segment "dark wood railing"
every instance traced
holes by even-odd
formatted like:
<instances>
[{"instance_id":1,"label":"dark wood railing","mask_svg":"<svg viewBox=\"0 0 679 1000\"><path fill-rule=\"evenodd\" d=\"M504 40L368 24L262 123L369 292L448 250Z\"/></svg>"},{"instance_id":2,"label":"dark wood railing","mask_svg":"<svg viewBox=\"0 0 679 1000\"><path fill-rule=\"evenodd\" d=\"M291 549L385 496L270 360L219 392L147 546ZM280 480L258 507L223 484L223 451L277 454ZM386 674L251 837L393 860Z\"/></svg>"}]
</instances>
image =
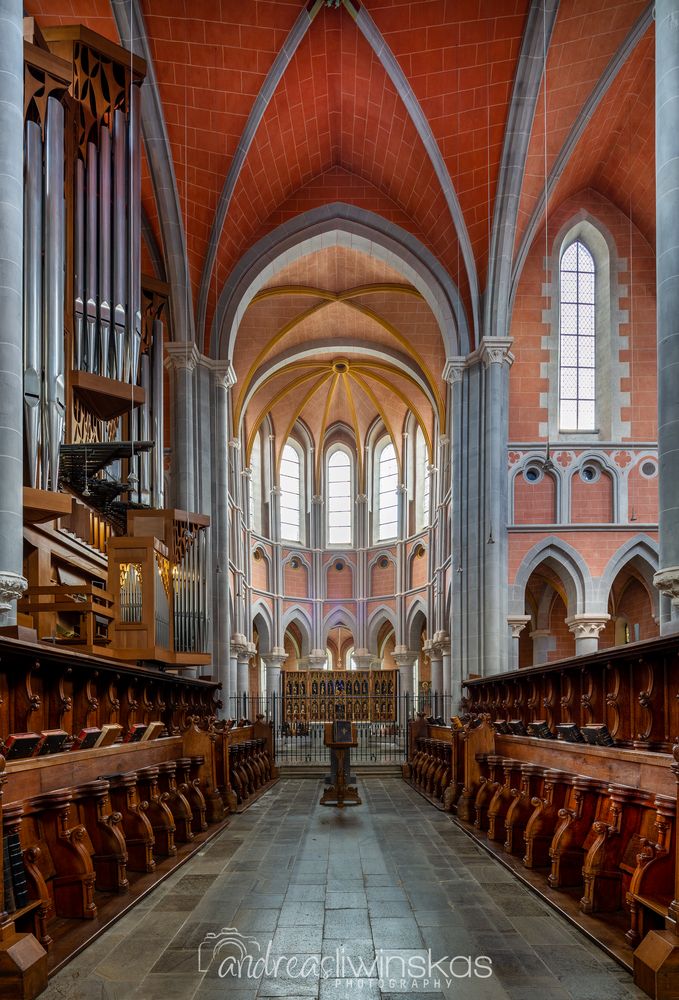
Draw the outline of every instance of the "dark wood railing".
<instances>
[{"instance_id":1,"label":"dark wood railing","mask_svg":"<svg viewBox=\"0 0 679 1000\"><path fill-rule=\"evenodd\" d=\"M606 725L618 745L669 752L679 740L679 636L673 635L612 648L594 653L483 678L465 680L466 696L463 703L466 712L488 714L493 721L520 719L524 724L545 719L553 733L559 723L574 723L579 726L601 723Z\"/></svg>"},{"instance_id":2,"label":"dark wood railing","mask_svg":"<svg viewBox=\"0 0 679 1000\"><path fill-rule=\"evenodd\" d=\"M84 728L119 722L125 732L133 725L161 719L170 734L182 732L191 717L199 717L206 721L217 714L219 685L214 682L181 677L156 669L127 664L57 646L0 637L0 736L4 740L12 733L58 729L76 735Z\"/></svg>"}]
</instances>

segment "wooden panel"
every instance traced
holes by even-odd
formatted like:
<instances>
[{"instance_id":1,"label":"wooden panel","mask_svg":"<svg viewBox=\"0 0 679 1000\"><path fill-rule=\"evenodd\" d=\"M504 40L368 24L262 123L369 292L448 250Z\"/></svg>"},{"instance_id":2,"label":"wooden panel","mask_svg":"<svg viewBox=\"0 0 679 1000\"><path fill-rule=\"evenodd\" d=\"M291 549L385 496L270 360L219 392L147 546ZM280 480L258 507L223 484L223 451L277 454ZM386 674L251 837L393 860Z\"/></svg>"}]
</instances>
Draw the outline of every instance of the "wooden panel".
<instances>
[{"instance_id":1,"label":"wooden panel","mask_svg":"<svg viewBox=\"0 0 679 1000\"><path fill-rule=\"evenodd\" d=\"M4 792L4 799L8 804L59 788L69 787L102 776L124 773L138 768L176 759L182 755L182 737L169 737L142 744L117 744L111 747L72 751L35 759L8 762L6 766L7 781Z\"/></svg>"}]
</instances>

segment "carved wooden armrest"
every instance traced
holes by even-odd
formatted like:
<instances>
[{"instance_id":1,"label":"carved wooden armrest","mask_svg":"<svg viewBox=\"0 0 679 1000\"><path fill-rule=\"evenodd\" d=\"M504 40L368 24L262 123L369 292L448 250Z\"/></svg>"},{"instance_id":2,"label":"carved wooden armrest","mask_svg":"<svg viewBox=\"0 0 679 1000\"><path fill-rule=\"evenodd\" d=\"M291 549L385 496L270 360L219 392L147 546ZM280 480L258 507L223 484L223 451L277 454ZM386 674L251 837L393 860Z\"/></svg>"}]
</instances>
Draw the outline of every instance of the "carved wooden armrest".
<instances>
[{"instance_id":1,"label":"carved wooden armrest","mask_svg":"<svg viewBox=\"0 0 679 1000\"><path fill-rule=\"evenodd\" d=\"M642 838L639 852L636 856L637 868L643 868L653 860L658 857L667 855L668 851L663 845L659 844L645 838Z\"/></svg>"},{"instance_id":2,"label":"carved wooden armrest","mask_svg":"<svg viewBox=\"0 0 679 1000\"><path fill-rule=\"evenodd\" d=\"M69 829L65 832L64 837L68 841L77 843L84 842L86 846L90 841L89 835L85 826L83 825L79 825Z\"/></svg>"},{"instance_id":3,"label":"carved wooden armrest","mask_svg":"<svg viewBox=\"0 0 679 1000\"><path fill-rule=\"evenodd\" d=\"M45 903L49 903L50 899L48 887L39 867L39 860L43 853L38 845L27 847L23 852L24 865L29 893L29 898L38 899L42 899Z\"/></svg>"},{"instance_id":4,"label":"carved wooden armrest","mask_svg":"<svg viewBox=\"0 0 679 1000\"><path fill-rule=\"evenodd\" d=\"M107 825L112 826L119 825L122 821L122 813L114 811L103 818Z\"/></svg>"}]
</instances>

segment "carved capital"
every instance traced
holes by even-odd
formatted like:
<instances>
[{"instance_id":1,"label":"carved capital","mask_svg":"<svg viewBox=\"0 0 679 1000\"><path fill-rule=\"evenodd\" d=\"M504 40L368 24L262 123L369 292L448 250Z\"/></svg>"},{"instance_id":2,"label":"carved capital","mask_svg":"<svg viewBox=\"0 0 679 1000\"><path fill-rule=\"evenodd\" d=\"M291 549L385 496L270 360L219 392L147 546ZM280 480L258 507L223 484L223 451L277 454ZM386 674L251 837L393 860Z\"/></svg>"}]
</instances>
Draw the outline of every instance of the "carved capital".
<instances>
[{"instance_id":1,"label":"carved capital","mask_svg":"<svg viewBox=\"0 0 679 1000\"><path fill-rule=\"evenodd\" d=\"M565 623L576 639L591 638L597 639L610 620L610 615L606 614L600 615L596 615L578 614L566 619Z\"/></svg>"},{"instance_id":2,"label":"carved capital","mask_svg":"<svg viewBox=\"0 0 679 1000\"><path fill-rule=\"evenodd\" d=\"M0 571L0 612L5 612L11 610L13 603L21 598L28 585L28 581L21 575L8 571Z\"/></svg>"},{"instance_id":3,"label":"carved capital","mask_svg":"<svg viewBox=\"0 0 679 1000\"><path fill-rule=\"evenodd\" d=\"M486 369L492 364L507 364L510 368L515 358L510 350L513 338L483 338L479 347L479 355Z\"/></svg>"},{"instance_id":4,"label":"carved capital","mask_svg":"<svg viewBox=\"0 0 679 1000\"><path fill-rule=\"evenodd\" d=\"M213 373L214 383L218 388L229 389L235 385L237 381L237 377L231 361L212 361L209 365Z\"/></svg>"},{"instance_id":5,"label":"carved capital","mask_svg":"<svg viewBox=\"0 0 679 1000\"><path fill-rule=\"evenodd\" d=\"M359 670L370 670L375 659L375 657L366 648L354 650L353 659L356 663Z\"/></svg>"},{"instance_id":6,"label":"carved capital","mask_svg":"<svg viewBox=\"0 0 679 1000\"><path fill-rule=\"evenodd\" d=\"M322 669L327 662L327 655L325 651L321 649L313 649L309 655L308 659L310 667L313 669Z\"/></svg>"},{"instance_id":7,"label":"carved capital","mask_svg":"<svg viewBox=\"0 0 679 1000\"><path fill-rule=\"evenodd\" d=\"M511 630L512 638L518 638L525 627L531 620L531 615L516 615L514 616L509 616L507 620Z\"/></svg>"},{"instance_id":8,"label":"carved capital","mask_svg":"<svg viewBox=\"0 0 679 1000\"><path fill-rule=\"evenodd\" d=\"M412 667L418 657L418 651L409 650L406 646L396 646L393 654L393 658L399 668L405 668Z\"/></svg>"},{"instance_id":9,"label":"carved capital","mask_svg":"<svg viewBox=\"0 0 679 1000\"><path fill-rule=\"evenodd\" d=\"M464 372L466 365L466 359L463 357L455 357L447 359L442 375L443 379L449 384L453 385L462 381Z\"/></svg>"},{"instance_id":10,"label":"carved capital","mask_svg":"<svg viewBox=\"0 0 679 1000\"><path fill-rule=\"evenodd\" d=\"M287 658L288 654L284 651L274 649L271 653L265 654L261 657L266 667L280 668Z\"/></svg>"},{"instance_id":11,"label":"carved capital","mask_svg":"<svg viewBox=\"0 0 679 1000\"><path fill-rule=\"evenodd\" d=\"M183 342L179 341L165 344L164 349L165 362L168 367L177 371L184 371L190 373L194 371L200 357L200 354L195 344L187 341Z\"/></svg>"},{"instance_id":12,"label":"carved capital","mask_svg":"<svg viewBox=\"0 0 679 1000\"><path fill-rule=\"evenodd\" d=\"M653 583L658 590L669 597L674 606L679 606L679 565L661 570L654 575Z\"/></svg>"}]
</instances>

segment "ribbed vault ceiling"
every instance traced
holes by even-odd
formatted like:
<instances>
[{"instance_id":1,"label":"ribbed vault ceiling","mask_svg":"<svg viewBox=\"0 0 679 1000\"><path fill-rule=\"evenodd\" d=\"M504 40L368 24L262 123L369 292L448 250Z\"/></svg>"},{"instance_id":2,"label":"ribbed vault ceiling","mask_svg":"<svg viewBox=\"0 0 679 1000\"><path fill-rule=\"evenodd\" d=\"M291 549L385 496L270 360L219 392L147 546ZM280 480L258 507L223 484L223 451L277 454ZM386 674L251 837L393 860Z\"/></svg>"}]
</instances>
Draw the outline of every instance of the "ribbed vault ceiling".
<instances>
[{"instance_id":1,"label":"ribbed vault ceiling","mask_svg":"<svg viewBox=\"0 0 679 1000\"><path fill-rule=\"evenodd\" d=\"M364 253L336 245L310 253L283 268L254 296L240 324L233 361L240 378L235 390L234 427L236 434L244 420L249 455L256 432L267 418L271 420L279 454L297 421L301 421L310 435L315 449L318 476L322 450L319 445L338 424L354 438L361 479L364 446L372 427L390 434L399 457L408 414L413 413L430 451L436 415L445 429L444 390L441 375L446 357L436 319L418 291L395 270Z\"/></svg>"},{"instance_id":2,"label":"ribbed vault ceiling","mask_svg":"<svg viewBox=\"0 0 679 1000\"><path fill-rule=\"evenodd\" d=\"M498 208L508 203L501 164L514 93L523 100L525 79L516 80L530 17L543 11L527 0L502 0L480 6L476 0L344 0L337 10L311 0L129 0L140 11L155 74L186 241L188 273L199 343L207 353L216 300L233 267L256 241L301 212L338 200L379 213L426 246L459 286L470 329L477 338L486 279L489 243ZM534 232L528 223L538 207L546 178L558 164L558 183L554 184L547 209L589 186L627 212L650 242L654 237L653 26L650 19L633 43L625 43L648 5L644 0L561 0L550 36L545 68L535 91L535 111L521 168L514 242L515 261L523 238L539 239L542 222ZM26 0L26 11L44 25L80 22L118 42L119 35L110 0ZM143 191L144 209L154 241L167 252L175 235L158 216L153 180L145 165ZM356 337L364 337L364 310L374 306L376 291L331 306L356 325ZM596 97L593 113L585 115L578 142L568 143L591 98ZM609 88L601 87L617 52L620 70ZM308 287L338 292L331 282L311 278ZM377 312L392 323L385 300ZM359 285L354 279L343 282L343 291Z\"/></svg>"}]
</instances>

